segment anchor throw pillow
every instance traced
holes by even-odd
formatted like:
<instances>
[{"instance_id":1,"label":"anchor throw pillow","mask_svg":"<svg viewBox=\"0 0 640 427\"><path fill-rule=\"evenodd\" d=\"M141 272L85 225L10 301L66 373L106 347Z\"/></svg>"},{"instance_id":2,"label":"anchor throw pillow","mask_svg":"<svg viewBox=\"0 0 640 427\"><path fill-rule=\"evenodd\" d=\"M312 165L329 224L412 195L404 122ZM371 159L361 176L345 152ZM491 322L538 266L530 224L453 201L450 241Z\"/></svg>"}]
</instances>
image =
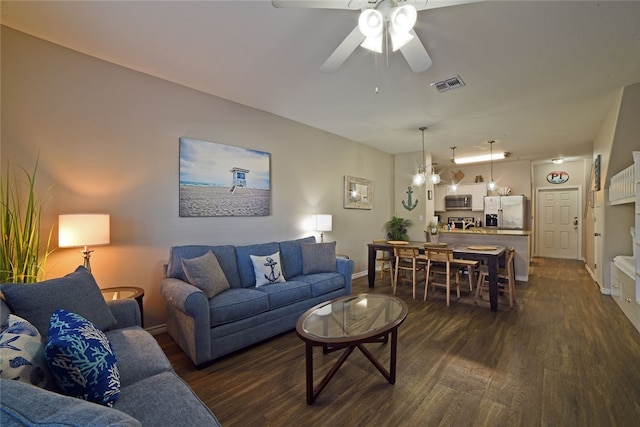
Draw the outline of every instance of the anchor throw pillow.
<instances>
[{"instance_id":1,"label":"anchor throw pillow","mask_svg":"<svg viewBox=\"0 0 640 427\"><path fill-rule=\"evenodd\" d=\"M287 281L286 280L282 272L280 257L280 251L267 256L262 256L250 255L254 268L256 279L256 288L263 285Z\"/></svg>"}]
</instances>

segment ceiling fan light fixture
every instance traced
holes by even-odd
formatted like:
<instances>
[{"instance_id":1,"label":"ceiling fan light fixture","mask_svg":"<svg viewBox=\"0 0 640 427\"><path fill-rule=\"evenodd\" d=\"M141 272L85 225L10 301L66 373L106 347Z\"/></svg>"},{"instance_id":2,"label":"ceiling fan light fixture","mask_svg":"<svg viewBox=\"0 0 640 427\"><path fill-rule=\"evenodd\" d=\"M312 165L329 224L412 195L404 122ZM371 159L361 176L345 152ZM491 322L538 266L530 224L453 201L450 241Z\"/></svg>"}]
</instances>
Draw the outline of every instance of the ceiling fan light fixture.
<instances>
[{"instance_id":1,"label":"ceiling fan light fixture","mask_svg":"<svg viewBox=\"0 0 640 427\"><path fill-rule=\"evenodd\" d=\"M366 38L361 44L362 47L378 53L382 53L383 41L382 32L383 34L384 18L380 11L373 9L365 9L360 15L358 21L358 27L360 31Z\"/></svg>"},{"instance_id":2,"label":"ceiling fan light fixture","mask_svg":"<svg viewBox=\"0 0 640 427\"><path fill-rule=\"evenodd\" d=\"M392 51L394 52L406 45L410 41L414 38L412 34L408 33L397 33L394 31L389 30L390 35L392 44Z\"/></svg>"},{"instance_id":3,"label":"ceiling fan light fixture","mask_svg":"<svg viewBox=\"0 0 640 427\"><path fill-rule=\"evenodd\" d=\"M413 28L417 19L417 11L413 5L403 5L392 10L389 21L389 26L388 30L392 43L392 50L396 51L401 48L415 37L410 32Z\"/></svg>"},{"instance_id":4,"label":"ceiling fan light fixture","mask_svg":"<svg viewBox=\"0 0 640 427\"><path fill-rule=\"evenodd\" d=\"M375 37L381 35L383 30L384 18L381 12L377 10L373 9L365 9L360 15L358 21L358 28L366 38Z\"/></svg>"},{"instance_id":5,"label":"ceiling fan light fixture","mask_svg":"<svg viewBox=\"0 0 640 427\"><path fill-rule=\"evenodd\" d=\"M383 53L382 45L383 47L383 39L382 35L371 37L367 37L361 44L362 47L368 50L378 53Z\"/></svg>"}]
</instances>

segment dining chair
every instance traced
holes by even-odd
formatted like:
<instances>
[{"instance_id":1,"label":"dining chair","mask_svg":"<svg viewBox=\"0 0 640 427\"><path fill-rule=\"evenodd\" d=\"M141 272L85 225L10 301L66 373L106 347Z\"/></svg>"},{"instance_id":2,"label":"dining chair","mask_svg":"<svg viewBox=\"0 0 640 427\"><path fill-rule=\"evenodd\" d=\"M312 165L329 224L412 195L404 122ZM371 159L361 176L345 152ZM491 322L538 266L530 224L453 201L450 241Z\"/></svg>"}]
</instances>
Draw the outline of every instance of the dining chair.
<instances>
[{"instance_id":1,"label":"dining chair","mask_svg":"<svg viewBox=\"0 0 640 427\"><path fill-rule=\"evenodd\" d=\"M394 246L395 264L394 271L395 271L393 283L393 293L395 296L400 271L411 273L413 294L413 298L416 299L416 285L417 275L419 271L424 271L426 263L420 259L419 249L414 247L408 247Z\"/></svg>"},{"instance_id":2,"label":"dining chair","mask_svg":"<svg viewBox=\"0 0 640 427\"><path fill-rule=\"evenodd\" d=\"M509 300L509 305L512 309L514 303L516 303L515 292L515 274L514 265L515 249L512 247L507 249L505 267L503 268L498 267L498 279L506 280L506 287L502 287L501 291L508 294ZM482 298L482 292L488 289L488 266L481 266L479 277L477 281L476 295L474 301L477 304L479 298Z\"/></svg>"},{"instance_id":3,"label":"dining chair","mask_svg":"<svg viewBox=\"0 0 640 427\"><path fill-rule=\"evenodd\" d=\"M375 262L376 270L380 264L380 279L383 280L385 272L389 272L391 277L391 281L393 282L393 263L396 259L392 251L386 250L377 250ZM388 240L384 239L374 239L372 243L384 243Z\"/></svg>"},{"instance_id":4,"label":"dining chair","mask_svg":"<svg viewBox=\"0 0 640 427\"><path fill-rule=\"evenodd\" d=\"M457 298L460 299L460 288L459 269L454 265L453 250L451 249L425 247L424 256L427 262L425 277L425 285L424 300L427 300L429 282L431 283L433 292L436 286L446 287L446 302L448 307L450 303L451 280L453 279L456 287L457 294ZM437 282L437 276L445 276L445 282Z\"/></svg>"}]
</instances>

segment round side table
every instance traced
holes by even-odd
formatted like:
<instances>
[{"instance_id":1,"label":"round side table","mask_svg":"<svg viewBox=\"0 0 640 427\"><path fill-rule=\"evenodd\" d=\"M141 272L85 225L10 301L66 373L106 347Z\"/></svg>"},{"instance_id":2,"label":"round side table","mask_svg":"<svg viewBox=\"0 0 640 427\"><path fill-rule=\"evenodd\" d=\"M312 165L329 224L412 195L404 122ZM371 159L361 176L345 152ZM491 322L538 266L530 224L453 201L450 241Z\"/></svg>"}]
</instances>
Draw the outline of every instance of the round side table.
<instances>
[{"instance_id":1,"label":"round side table","mask_svg":"<svg viewBox=\"0 0 640 427\"><path fill-rule=\"evenodd\" d=\"M143 305L144 289L136 287L111 287L107 288L101 289L101 291L105 300L118 300L132 298L136 300L139 306L141 317L141 324L144 329L144 318Z\"/></svg>"}]
</instances>

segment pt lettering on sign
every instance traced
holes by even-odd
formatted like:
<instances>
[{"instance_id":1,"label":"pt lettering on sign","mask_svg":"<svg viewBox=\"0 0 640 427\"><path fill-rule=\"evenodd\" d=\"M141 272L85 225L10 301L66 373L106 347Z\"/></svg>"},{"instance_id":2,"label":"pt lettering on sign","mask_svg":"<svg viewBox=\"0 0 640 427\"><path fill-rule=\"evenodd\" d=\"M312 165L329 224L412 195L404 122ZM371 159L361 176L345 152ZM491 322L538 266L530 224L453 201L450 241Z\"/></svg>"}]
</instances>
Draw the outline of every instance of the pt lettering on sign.
<instances>
[{"instance_id":1,"label":"pt lettering on sign","mask_svg":"<svg viewBox=\"0 0 640 427\"><path fill-rule=\"evenodd\" d=\"M569 175L567 172L563 171L553 171L548 173L546 178L549 183L556 184L561 184L567 182L569 179Z\"/></svg>"}]
</instances>

